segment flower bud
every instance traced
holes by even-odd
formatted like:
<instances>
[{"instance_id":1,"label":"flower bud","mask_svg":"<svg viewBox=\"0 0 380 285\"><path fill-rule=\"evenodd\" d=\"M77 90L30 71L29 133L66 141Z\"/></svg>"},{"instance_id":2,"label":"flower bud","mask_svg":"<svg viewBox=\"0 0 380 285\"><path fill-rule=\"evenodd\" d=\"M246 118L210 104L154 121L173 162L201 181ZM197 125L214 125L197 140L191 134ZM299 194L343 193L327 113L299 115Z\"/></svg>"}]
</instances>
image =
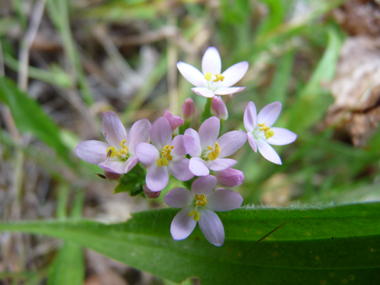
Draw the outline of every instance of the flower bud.
<instances>
[{"instance_id":1,"label":"flower bud","mask_svg":"<svg viewBox=\"0 0 380 285\"><path fill-rule=\"evenodd\" d=\"M184 102L181 107L181 112L185 120L189 121L190 120L191 120L195 112L195 110L194 101L190 98L186 98Z\"/></svg>"},{"instance_id":2,"label":"flower bud","mask_svg":"<svg viewBox=\"0 0 380 285\"><path fill-rule=\"evenodd\" d=\"M211 108L210 110L211 114L222 120L226 120L228 117L228 111L226 106L223 100L219 96L215 96L212 100L211 104Z\"/></svg>"},{"instance_id":3,"label":"flower bud","mask_svg":"<svg viewBox=\"0 0 380 285\"><path fill-rule=\"evenodd\" d=\"M167 110L165 110L164 115L164 116L168 121L171 127L172 132L178 127L183 125L184 124L184 120L181 117L173 115Z\"/></svg>"},{"instance_id":4,"label":"flower bud","mask_svg":"<svg viewBox=\"0 0 380 285\"><path fill-rule=\"evenodd\" d=\"M161 193L161 191L157 191L157 192L152 191L145 185L143 186L144 192L147 198L154 198L154 199L159 197Z\"/></svg>"},{"instance_id":5,"label":"flower bud","mask_svg":"<svg viewBox=\"0 0 380 285\"><path fill-rule=\"evenodd\" d=\"M104 170L104 173L106 177L110 180L118 180L120 179L122 175L114 172Z\"/></svg>"},{"instance_id":6,"label":"flower bud","mask_svg":"<svg viewBox=\"0 0 380 285\"><path fill-rule=\"evenodd\" d=\"M235 169L229 168L227 169L222 171L214 172L215 176L216 176L218 185L225 187L233 187L241 185L244 179L244 175L242 171Z\"/></svg>"}]
</instances>

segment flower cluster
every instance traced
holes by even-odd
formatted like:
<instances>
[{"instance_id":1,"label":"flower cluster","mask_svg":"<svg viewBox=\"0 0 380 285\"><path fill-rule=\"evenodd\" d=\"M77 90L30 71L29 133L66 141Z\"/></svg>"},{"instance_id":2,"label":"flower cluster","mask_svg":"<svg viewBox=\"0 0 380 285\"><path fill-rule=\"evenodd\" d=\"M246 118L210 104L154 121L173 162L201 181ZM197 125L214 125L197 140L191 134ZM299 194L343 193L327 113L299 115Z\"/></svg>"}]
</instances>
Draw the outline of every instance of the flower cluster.
<instances>
[{"instance_id":1,"label":"flower cluster","mask_svg":"<svg viewBox=\"0 0 380 285\"><path fill-rule=\"evenodd\" d=\"M139 120L132 125L128 135L121 121L115 113L110 111L103 115L102 130L105 139L108 143L92 140L81 142L75 149L76 154L84 160L103 168L107 178L117 180L124 177L133 177L129 173L135 172L134 176L142 176L143 182L140 188L148 198L157 198L168 184L171 177L183 182L184 187L174 188L164 196L165 203L169 206L182 209L173 219L170 230L173 239L182 240L189 236L198 222L201 230L208 241L217 246L222 246L225 238L224 227L218 215L213 211L229 211L240 207L243 201L242 196L236 192L226 189L241 185L244 179L243 171L231 168L238 162L231 157L248 141L254 152L258 149L264 158L276 164L282 164L280 157L270 145L284 145L293 142L297 135L287 129L272 127L281 112L281 103L277 102L267 105L257 114L254 102L249 102L244 113L244 125L246 131L238 130L230 131L221 135L221 121L228 119L228 112L225 102L219 95L228 95L242 91L246 87L231 87L243 77L248 69L248 62L239 62L221 73L221 60L216 47L209 47L202 58L202 73L194 67L183 62L178 62L177 66L182 75L195 86L192 90L197 94L209 98L205 115L209 114L197 130L188 127L195 111L194 101L190 98L186 99L181 108L182 117L173 115L169 111L165 111L163 116L156 119L152 124L146 119ZM139 171L133 170L139 162Z\"/></svg>"}]
</instances>

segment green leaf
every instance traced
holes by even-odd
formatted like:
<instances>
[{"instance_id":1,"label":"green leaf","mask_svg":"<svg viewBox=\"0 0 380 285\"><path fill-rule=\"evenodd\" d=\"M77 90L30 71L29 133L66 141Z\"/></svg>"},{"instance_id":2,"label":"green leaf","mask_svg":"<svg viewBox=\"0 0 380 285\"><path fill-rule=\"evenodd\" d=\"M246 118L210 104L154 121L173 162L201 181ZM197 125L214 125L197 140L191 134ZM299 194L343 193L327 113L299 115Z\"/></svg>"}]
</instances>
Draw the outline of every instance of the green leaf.
<instances>
[{"instance_id":1,"label":"green leaf","mask_svg":"<svg viewBox=\"0 0 380 285\"><path fill-rule=\"evenodd\" d=\"M27 132L32 134L45 143L53 148L63 157L68 157L68 150L61 141L58 127L56 125L48 115L46 115L38 103L31 98L25 93L20 90L12 80L4 77L0 77L0 100L10 108L12 115L18 129L22 132Z\"/></svg>"},{"instance_id":2,"label":"green leaf","mask_svg":"<svg viewBox=\"0 0 380 285\"><path fill-rule=\"evenodd\" d=\"M354 284L376 284L380 277L380 202L375 203L355 204L341 206L298 208L261 208L241 209L219 214L225 227L226 241L222 247L215 247L208 242L198 228L184 241L174 241L169 234L170 224L178 209L157 210L133 214L134 218L126 223L106 225L97 222L80 220L72 221L27 222L0 224L0 231L18 231L58 237L90 248L117 260L175 282L180 282L190 276L201 278L203 284L298 284L343 284L354 279ZM284 223L286 224L258 243L260 239Z\"/></svg>"}]
</instances>

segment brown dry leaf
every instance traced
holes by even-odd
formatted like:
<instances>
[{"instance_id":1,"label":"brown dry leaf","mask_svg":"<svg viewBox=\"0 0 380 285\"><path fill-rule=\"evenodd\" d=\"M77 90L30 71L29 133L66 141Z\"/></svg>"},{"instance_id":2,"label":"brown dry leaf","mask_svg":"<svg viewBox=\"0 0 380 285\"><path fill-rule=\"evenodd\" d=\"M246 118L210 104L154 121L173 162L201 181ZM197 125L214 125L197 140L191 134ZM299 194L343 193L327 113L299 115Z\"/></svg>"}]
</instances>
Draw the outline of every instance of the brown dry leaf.
<instances>
[{"instance_id":1,"label":"brown dry leaf","mask_svg":"<svg viewBox=\"0 0 380 285\"><path fill-rule=\"evenodd\" d=\"M341 50L340 58L338 63L336 75L330 86L335 102L329 109L325 119L327 126L334 125L337 131L349 134L354 145L359 146L364 146L369 138L376 130L380 121L380 39L375 39L364 36L347 38Z\"/></svg>"}]
</instances>

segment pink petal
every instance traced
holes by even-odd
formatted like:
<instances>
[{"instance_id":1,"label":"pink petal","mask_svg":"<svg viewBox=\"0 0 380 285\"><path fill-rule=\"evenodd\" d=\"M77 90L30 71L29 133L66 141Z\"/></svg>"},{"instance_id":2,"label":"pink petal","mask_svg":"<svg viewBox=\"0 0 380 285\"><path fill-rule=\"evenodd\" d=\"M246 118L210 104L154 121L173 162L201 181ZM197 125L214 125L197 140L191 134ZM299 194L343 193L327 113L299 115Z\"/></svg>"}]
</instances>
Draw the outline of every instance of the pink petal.
<instances>
[{"instance_id":1,"label":"pink petal","mask_svg":"<svg viewBox=\"0 0 380 285\"><path fill-rule=\"evenodd\" d=\"M199 225L201 230L205 237L208 241L216 246L220 246L223 245L225 237L224 228L219 216L212 211L207 209L201 211L200 216Z\"/></svg>"},{"instance_id":2,"label":"pink petal","mask_svg":"<svg viewBox=\"0 0 380 285\"><path fill-rule=\"evenodd\" d=\"M144 195L145 194L147 198L155 199L159 197L161 193L161 191L158 191L154 192L149 189L145 184L143 187L144 191Z\"/></svg>"},{"instance_id":3,"label":"pink petal","mask_svg":"<svg viewBox=\"0 0 380 285\"><path fill-rule=\"evenodd\" d=\"M135 167L139 160L136 155L133 155L129 157L125 163L124 169L124 173L128 173L131 169Z\"/></svg>"},{"instance_id":4,"label":"pink petal","mask_svg":"<svg viewBox=\"0 0 380 285\"><path fill-rule=\"evenodd\" d=\"M136 155L141 163L145 165L149 165L155 163L157 159L158 159L160 155L159 152L156 147L148 143L143 142L143 143L138 144L135 149L135 151Z\"/></svg>"},{"instance_id":5,"label":"pink petal","mask_svg":"<svg viewBox=\"0 0 380 285\"><path fill-rule=\"evenodd\" d=\"M177 213L172 222L170 227L170 231L172 236L174 240L182 240L187 238L193 231L197 223L197 222L194 221L193 217L190 217L189 214L193 209L194 208L187 207L182 209L179 213Z\"/></svg>"},{"instance_id":6,"label":"pink petal","mask_svg":"<svg viewBox=\"0 0 380 285\"><path fill-rule=\"evenodd\" d=\"M194 195L188 190L184 188L175 188L170 191L164 196L164 200L167 205L171 207L178 208L183 208L191 205L194 199Z\"/></svg>"},{"instance_id":7,"label":"pink petal","mask_svg":"<svg viewBox=\"0 0 380 285\"><path fill-rule=\"evenodd\" d=\"M215 94L218 95L227 95L237 93L242 91L247 87L223 87L214 91Z\"/></svg>"},{"instance_id":8,"label":"pink petal","mask_svg":"<svg viewBox=\"0 0 380 285\"><path fill-rule=\"evenodd\" d=\"M151 129L151 123L146 119L141 119L133 124L130 130L128 139L127 141L127 145L129 149L129 154L134 154L135 149L138 144L142 142L148 142Z\"/></svg>"},{"instance_id":9,"label":"pink petal","mask_svg":"<svg viewBox=\"0 0 380 285\"><path fill-rule=\"evenodd\" d=\"M178 127L183 125L184 124L184 120L180 117L179 116L173 115L167 110L165 110L164 115L164 116L168 121L171 127L172 132Z\"/></svg>"},{"instance_id":10,"label":"pink petal","mask_svg":"<svg viewBox=\"0 0 380 285\"><path fill-rule=\"evenodd\" d=\"M229 87L235 84L243 78L243 77L246 73L248 69L249 65L247 61L243 61L245 62L240 62L235 64L224 71L222 75L226 78L220 83L220 86L225 87Z\"/></svg>"},{"instance_id":11,"label":"pink petal","mask_svg":"<svg viewBox=\"0 0 380 285\"><path fill-rule=\"evenodd\" d=\"M184 134L186 135L184 136L189 136L193 138L194 140L194 146L192 151L189 152L190 156L194 157L198 157L201 155L202 151L200 139L198 132L197 132L193 129L190 128L186 130Z\"/></svg>"},{"instance_id":12,"label":"pink petal","mask_svg":"<svg viewBox=\"0 0 380 285\"><path fill-rule=\"evenodd\" d=\"M174 146L172 153L177 156L183 156L189 153L193 150L194 146L194 140L191 136L185 135L178 135L173 139L172 144L172 146Z\"/></svg>"},{"instance_id":13,"label":"pink petal","mask_svg":"<svg viewBox=\"0 0 380 285\"><path fill-rule=\"evenodd\" d=\"M107 149L109 146L108 144L100 141L92 140L87 140L89 141L84 141L80 143L76 146L75 151L76 155L85 161L92 164L98 164L106 160L107 156Z\"/></svg>"},{"instance_id":14,"label":"pink petal","mask_svg":"<svg viewBox=\"0 0 380 285\"><path fill-rule=\"evenodd\" d=\"M257 112L255 104L253 102L249 102L246 107L244 114L244 125L247 132L252 133L257 123Z\"/></svg>"},{"instance_id":15,"label":"pink petal","mask_svg":"<svg viewBox=\"0 0 380 285\"><path fill-rule=\"evenodd\" d=\"M226 106L223 100L220 96L215 96L212 100L210 111L212 115L222 120L227 120L228 118L228 111Z\"/></svg>"},{"instance_id":16,"label":"pink petal","mask_svg":"<svg viewBox=\"0 0 380 285\"><path fill-rule=\"evenodd\" d=\"M156 163L152 163L147 172L146 179L146 184L149 189L154 192L163 190L166 186L169 180L169 174L168 169L166 166L158 167Z\"/></svg>"},{"instance_id":17,"label":"pink petal","mask_svg":"<svg viewBox=\"0 0 380 285\"><path fill-rule=\"evenodd\" d=\"M122 174L117 173L105 170L104 171L104 175L110 180L119 180L121 178Z\"/></svg>"},{"instance_id":18,"label":"pink petal","mask_svg":"<svg viewBox=\"0 0 380 285\"><path fill-rule=\"evenodd\" d=\"M217 182L216 176L208 175L206 176L200 177L195 180L192 184L191 189L191 191L193 195L197 194L204 195L209 195L215 189Z\"/></svg>"},{"instance_id":19,"label":"pink petal","mask_svg":"<svg viewBox=\"0 0 380 285\"><path fill-rule=\"evenodd\" d=\"M244 179L244 173L241 171L236 169L228 168L228 169L220 171L214 172L215 177L216 175L217 180L217 184L224 187L235 187L241 185Z\"/></svg>"},{"instance_id":20,"label":"pink petal","mask_svg":"<svg viewBox=\"0 0 380 285\"><path fill-rule=\"evenodd\" d=\"M252 133L247 133L247 135L248 141L252 149L256 152L257 152L257 145L256 140L253 135Z\"/></svg>"},{"instance_id":21,"label":"pink petal","mask_svg":"<svg viewBox=\"0 0 380 285\"><path fill-rule=\"evenodd\" d=\"M218 50L214 47L209 47L206 51L202 59L202 72L204 75L208 72L211 72L212 75L219 74L221 73L221 59Z\"/></svg>"},{"instance_id":22,"label":"pink petal","mask_svg":"<svg viewBox=\"0 0 380 285\"><path fill-rule=\"evenodd\" d=\"M115 112L111 111L104 113L102 121L102 131L105 138L110 145L115 147L120 148L120 144L122 140L127 139L127 134L125 128L120 119Z\"/></svg>"},{"instance_id":23,"label":"pink petal","mask_svg":"<svg viewBox=\"0 0 380 285\"><path fill-rule=\"evenodd\" d=\"M281 160L279 156L275 150L266 142L261 140L259 140L255 142L257 142L257 146L259 151L264 158L273 163L280 165L282 164Z\"/></svg>"},{"instance_id":24,"label":"pink petal","mask_svg":"<svg viewBox=\"0 0 380 285\"><path fill-rule=\"evenodd\" d=\"M193 157L190 159L189 166L189 170L196 176L204 176L209 174L209 169L206 163L203 159L197 157Z\"/></svg>"},{"instance_id":25,"label":"pink petal","mask_svg":"<svg viewBox=\"0 0 380 285\"><path fill-rule=\"evenodd\" d=\"M170 173L177 179L181 181L186 181L194 177L194 174L190 171L189 166L189 160L188 158L180 157L174 157L172 161L170 161L168 166L169 170Z\"/></svg>"},{"instance_id":26,"label":"pink petal","mask_svg":"<svg viewBox=\"0 0 380 285\"><path fill-rule=\"evenodd\" d=\"M281 111L282 106L280 102L275 102L265 106L259 113L257 119L258 123L260 124L265 123L267 127L271 127L277 119Z\"/></svg>"},{"instance_id":27,"label":"pink petal","mask_svg":"<svg viewBox=\"0 0 380 285\"><path fill-rule=\"evenodd\" d=\"M151 131L150 137L153 145L157 147L157 149L162 150L164 146L172 144L171 143L172 137L172 133L170 125L167 119L163 117L159 117L153 124Z\"/></svg>"},{"instance_id":28,"label":"pink petal","mask_svg":"<svg viewBox=\"0 0 380 285\"><path fill-rule=\"evenodd\" d=\"M108 160L103 162L97 165L107 171L113 172L115 173L122 174L126 172L124 172L125 166L125 161L115 160L110 160L110 159Z\"/></svg>"},{"instance_id":29,"label":"pink petal","mask_svg":"<svg viewBox=\"0 0 380 285\"><path fill-rule=\"evenodd\" d=\"M273 137L270 138L266 141L270 144L275 145L284 145L289 144L295 141L297 137L298 136L294 133L288 130L283 128L278 128L274 127L270 129L274 132L274 133Z\"/></svg>"},{"instance_id":30,"label":"pink petal","mask_svg":"<svg viewBox=\"0 0 380 285\"><path fill-rule=\"evenodd\" d=\"M227 133L220 137L217 141L218 142L221 149L220 155L219 156L220 158L227 157L233 154L239 150L246 142L247 140L247 134L243 131L232 131Z\"/></svg>"},{"instance_id":31,"label":"pink petal","mask_svg":"<svg viewBox=\"0 0 380 285\"><path fill-rule=\"evenodd\" d=\"M226 189L220 189L215 191L208 196L207 197L207 204L211 210L216 211L229 211L240 207L243 201L243 197L241 195L236 192Z\"/></svg>"},{"instance_id":32,"label":"pink petal","mask_svg":"<svg viewBox=\"0 0 380 285\"><path fill-rule=\"evenodd\" d=\"M207 145L208 146L214 147L216 141L219 135L220 127L220 121L218 118L214 117L210 117L203 122L199 129L198 133L200 138L201 146L202 150L203 150L207 149Z\"/></svg>"},{"instance_id":33,"label":"pink petal","mask_svg":"<svg viewBox=\"0 0 380 285\"><path fill-rule=\"evenodd\" d=\"M180 61L180 62L177 63L177 67L180 72L186 80L190 82L193 86L201 87L205 86L205 82L204 75L197 69L189 64Z\"/></svg>"},{"instance_id":34,"label":"pink petal","mask_svg":"<svg viewBox=\"0 0 380 285\"><path fill-rule=\"evenodd\" d=\"M221 171L234 166L237 162L237 161L233 159L223 158L217 158L217 159L208 163L208 166L210 170L217 171Z\"/></svg>"},{"instance_id":35,"label":"pink petal","mask_svg":"<svg viewBox=\"0 0 380 285\"><path fill-rule=\"evenodd\" d=\"M196 88L191 88L192 91L198 95L208 98L213 98L215 95L213 91L205 87L194 87Z\"/></svg>"}]
</instances>

